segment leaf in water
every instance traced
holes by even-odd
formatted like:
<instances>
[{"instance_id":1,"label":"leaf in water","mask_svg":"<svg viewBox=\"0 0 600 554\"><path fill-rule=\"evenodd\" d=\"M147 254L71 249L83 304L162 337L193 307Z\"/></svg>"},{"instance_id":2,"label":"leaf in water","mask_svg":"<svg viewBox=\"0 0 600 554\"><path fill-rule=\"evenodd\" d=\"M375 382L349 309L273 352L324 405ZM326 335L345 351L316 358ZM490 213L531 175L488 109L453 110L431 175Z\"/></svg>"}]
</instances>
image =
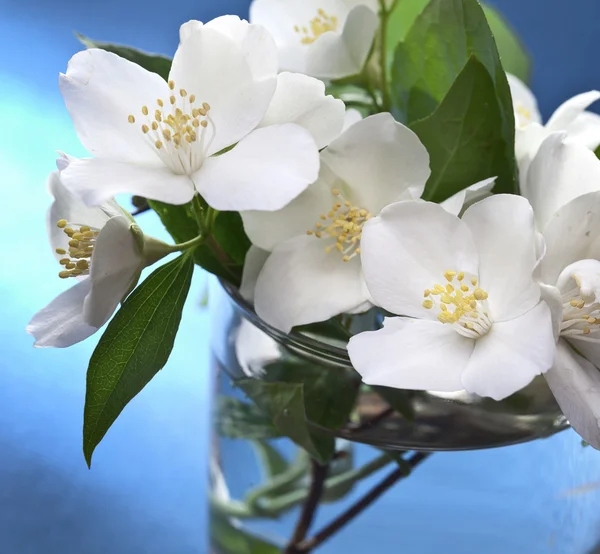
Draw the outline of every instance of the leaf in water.
<instances>
[{"instance_id":1,"label":"leaf in water","mask_svg":"<svg viewBox=\"0 0 600 554\"><path fill-rule=\"evenodd\" d=\"M257 455L266 480L269 480L280 475L285 473L289 468L291 464L288 461L275 447L265 440L254 440L252 444Z\"/></svg>"},{"instance_id":2,"label":"leaf in water","mask_svg":"<svg viewBox=\"0 0 600 554\"><path fill-rule=\"evenodd\" d=\"M415 418L415 412L413 404L413 400L416 394L415 391L406 390L380 386L371 386L370 388L384 399L394 410L408 421L413 422Z\"/></svg>"},{"instance_id":3,"label":"leaf in water","mask_svg":"<svg viewBox=\"0 0 600 554\"><path fill-rule=\"evenodd\" d=\"M209 525L211 546L215 550L215 554L281 554L281 550L275 546L260 538L253 535L234 522L226 516L221 514L213 508L210 514L210 521Z\"/></svg>"},{"instance_id":4,"label":"leaf in water","mask_svg":"<svg viewBox=\"0 0 600 554\"><path fill-rule=\"evenodd\" d=\"M459 76L444 100L432 115L415 123L411 126L429 152L432 174L427 184L423 198L430 201L441 202L472 184L504 172L507 164L506 145L502 132L501 117L498 104L494 100L494 87L491 77L483 65L476 58L471 58Z\"/></svg>"},{"instance_id":5,"label":"leaf in water","mask_svg":"<svg viewBox=\"0 0 600 554\"><path fill-rule=\"evenodd\" d=\"M159 54L149 53L127 46L98 41L89 38L79 33L75 33L77 38L88 48L98 48L111 52L139 65L147 70L158 74L166 80L168 80L170 70L172 62L170 58Z\"/></svg>"},{"instance_id":6,"label":"leaf in water","mask_svg":"<svg viewBox=\"0 0 600 554\"><path fill-rule=\"evenodd\" d=\"M166 363L171 353L193 274L193 264L190 257L183 255L157 269L129 296L108 326L93 354L88 368L84 418L84 454L89 466L94 450L124 408L146 385Z\"/></svg>"},{"instance_id":7,"label":"leaf in water","mask_svg":"<svg viewBox=\"0 0 600 554\"><path fill-rule=\"evenodd\" d=\"M255 439L260 439L275 438L279 435L268 416L256 405L252 403L247 403L232 397L220 396L217 403L217 409L215 415L215 425L217 432L220 436L228 438Z\"/></svg>"},{"instance_id":8,"label":"leaf in water","mask_svg":"<svg viewBox=\"0 0 600 554\"><path fill-rule=\"evenodd\" d=\"M502 142L502 160L494 165L497 172L485 175L482 179L498 176L495 192L517 193L516 163L514 157L514 143L515 125L511 94L506 75L501 63L493 36L478 0L432 0L417 18L406 38L396 49L392 73L392 91L395 115L399 120L412 124L430 116L445 101L446 109L451 108L447 96L470 59L475 56L486 70L491 80L491 91L486 91L486 102L499 119L496 123ZM469 178L456 192L477 182ZM497 157L500 151L486 155L486 160ZM440 127L438 134L443 134L447 131ZM432 179L440 179L434 172Z\"/></svg>"},{"instance_id":9,"label":"leaf in water","mask_svg":"<svg viewBox=\"0 0 600 554\"><path fill-rule=\"evenodd\" d=\"M531 59L529 54L519 37L511 26L497 10L493 7L484 5L483 8L496 42L502 64L505 70L521 79L523 82L528 83L531 77Z\"/></svg>"}]
</instances>

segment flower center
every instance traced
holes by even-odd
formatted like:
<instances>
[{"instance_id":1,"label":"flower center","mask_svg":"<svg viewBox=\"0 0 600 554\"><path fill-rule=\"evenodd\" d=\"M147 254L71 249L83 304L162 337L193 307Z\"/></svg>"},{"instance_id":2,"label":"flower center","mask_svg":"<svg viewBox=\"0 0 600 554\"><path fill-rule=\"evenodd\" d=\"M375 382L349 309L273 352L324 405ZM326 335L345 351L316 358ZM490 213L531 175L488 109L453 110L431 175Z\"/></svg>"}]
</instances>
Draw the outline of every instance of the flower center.
<instances>
[{"instance_id":1,"label":"flower center","mask_svg":"<svg viewBox=\"0 0 600 554\"><path fill-rule=\"evenodd\" d=\"M476 339L488 333L491 327L492 322L487 312L487 305L488 293L478 287L478 281L477 277L461 272L449 270L444 273L446 285L436 284L430 289L425 289L423 306L427 309L431 310L435 309L439 311L437 318L441 323L454 325L457 332L466 337Z\"/></svg>"},{"instance_id":2,"label":"flower center","mask_svg":"<svg viewBox=\"0 0 600 554\"><path fill-rule=\"evenodd\" d=\"M581 292L579 285L562 295L563 303L563 321L561 327L561 336L568 337L578 336L577 338L596 342L600 342L600 304L596 301L595 297L585 297Z\"/></svg>"},{"instance_id":3,"label":"flower center","mask_svg":"<svg viewBox=\"0 0 600 554\"><path fill-rule=\"evenodd\" d=\"M211 107L207 102L199 103L193 94L189 95L185 89L180 89L178 94L172 93L167 100L157 99L154 113L145 105L140 109L144 119L141 125L141 130L164 163L176 174L192 174L200 168L215 135L215 125L209 114ZM130 124L136 124L136 117L132 114L127 117ZM174 91L175 85L174 81L168 81L169 90Z\"/></svg>"},{"instance_id":4,"label":"flower center","mask_svg":"<svg viewBox=\"0 0 600 554\"><path fill-rule=\"evenodd\" d=\"M339 189L333 189L332 194L338 199L327 214L320 215L320 221L316 223L314 229L308 230L307 234L320 239L325 238L335 239L334 244L330 244L325 247L325 251L329 253L335 249L341 254L344 262L348 262L355 257L360 254L360 241L362 237L362 230L364 225L373 215L366 209L354 206L350 202L344 200Z\"/></svg>"},{"instance_id":5,"label":"flower center","mask_svg":"<svg viewBox=\"0 0 600 554\"><path fill-rule=\"evenodd\" d=\"M521 102L517 102L515 106L516 111L519 116L526 121L521 122L521 127L524 127L531 123L533 119L533 115L531 111L527 108Z\"/></svg>"},{"instance_id":6,"label":"flower center","mask_svg":"<svg viewBox=\"0 0 600 554\"><path fill-rule=\"evenodd\" d=\"M319 9L317 13L319 14L311 20L307 26L303 26L301 27L297 25L294 27L294 31L301 36L301 43L306 45L314 43L320 36L329 31L337 31L339 24L338 18L336 16L327 14L323 9Z\"/></svg>"},{"instance_id":7,"label":"flower center","mask_svg":"<svg viewBox=\"0 0 600 554\"><path fill-rule=\"evenodd\" d=\"M66 279L72 277L84 276L89 274L90 263L96 241L100 233L100 230L84 225L77 225L69 224L66 220L62 219L57 222L57 227L63 230L69 240L67 249L58 248L55 250L57 254L64 256L59 262L65 269L59 273L59 278Z\"/></svg>"}]
</instances>

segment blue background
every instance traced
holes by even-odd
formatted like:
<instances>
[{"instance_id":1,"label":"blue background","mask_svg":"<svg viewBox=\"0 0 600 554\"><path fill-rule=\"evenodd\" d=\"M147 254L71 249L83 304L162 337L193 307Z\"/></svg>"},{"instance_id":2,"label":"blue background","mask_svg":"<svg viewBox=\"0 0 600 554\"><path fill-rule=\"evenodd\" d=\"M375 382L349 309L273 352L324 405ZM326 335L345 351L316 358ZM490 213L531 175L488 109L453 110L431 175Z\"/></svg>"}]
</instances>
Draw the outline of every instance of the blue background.
<instances>
[{"instance_id":1,"label":"blue background","mask_svg":"<svg viewBox=\"0 0 600 554\"><path fill-rule=\"evenodd\" d=\"M147 50L172 54L177 46L179 24L191 18L206 20L227 12L247 16L248 1L224 0L115 0L93 1L69 0L0 0L0 243L3 258L0 279L0 550L1 554L82 553L207 554L204 491L208 437L208 314L198 306L207 278L198 270L173 356L164 371L131 403L96 453L92 471L87 470L80 449L85 372L96 338L66 351L34 350L24 328L31 315L63 289L45 236L46 176L53 169L56 149L83 156L58 92L57 79L71 55L81 48L72 33L76 30L97 39L131 44ZM570 432L540 443L490 452L438 455L422 468L408 487L433 492L441 504L457 493L443 484L469 482L471 489L455 500L464 503L494 479L493 499L501 507L503 495L522 495L523 507L537 517L546 502L560 503L554 491L584 486L573 494L585 502L558 508L567 515L563 522L578 538L569 543L569 550L554 549L558 554L586 552L600 536L599 492L600 454L579 448L576 436ZM600 85L600 66L597 60L600 13L599 0L542 0L499 0L495 2L518 30L535 58L534 88L546 117L564 98ZM415 524L426 530L423 520L432 505L422 501L414 512ZM141 221L147 232L163 236L152 215ZM533 501L526 492L533 480L539 492Z\"/></svg>"}]
</instances>

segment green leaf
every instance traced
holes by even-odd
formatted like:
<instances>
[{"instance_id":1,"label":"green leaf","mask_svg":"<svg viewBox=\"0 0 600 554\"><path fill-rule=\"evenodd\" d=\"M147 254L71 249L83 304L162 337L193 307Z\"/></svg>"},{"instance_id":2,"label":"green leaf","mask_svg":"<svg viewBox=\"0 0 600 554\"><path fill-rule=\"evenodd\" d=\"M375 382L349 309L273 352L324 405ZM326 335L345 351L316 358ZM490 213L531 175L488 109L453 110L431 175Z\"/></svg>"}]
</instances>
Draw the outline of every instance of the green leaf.
<instances>
[{"instance_id":1,"label":"green leaf","mask_svg":"<svg viewBox=\"0 0 600 554\"><path fill-rule=\"evenodd\" d=\"M415 413L413 403L412 401L415 395L415 391L396 389L388 387L378 386L371 386L370 388L384 399L390 406L392 408L409 422L413 422L415 418Z\"/></svg>"},{"instance_id":2,"label":"green leaf","mask_svg":"<svg viewBox=\"0 0 600 554\"><path fill-rule=\"evenodd\" d=\"M494 86L487 70L476 58L472 58L461 73L445 99L431 116L415 123L411 126L429 152L432 174L427 184L423 198L430 201L441 202L468 186L487 178L504 174L513 154L509 155L502 131L502 116L499 112L499 107L494 101Z\"/></svg>"},{"instance_id":3,"label":"green leaf","mask_svg":"<svg viewBox=\"0 0 600 554\"><path fill-rule=\"evenodd\" d=\"M262 409L268 413L279 433L289 438L305 450L320 463L325 464L332 458L335 448L335 441L334 437L311 425L308 419L305 404L306 399L302 384L284 383L271 383L250 379L244 379L237 382L241 389Z\"/></svg>"},{"instance_id":4,"label":"green leaf","mask_svg":"<svg viewBox=\"0 0 600 554\"><path fill-rule=\"evenodd\" d=\"M446 98L458 77L471 57L476 57L488 73L492 84L491 90L486 90L485 102L499 119L496 125L503 144L497 145L498 151L489 152L485 158L503 157L502 164L496 164L498 171L483 178L498 176L495 192L517 193L516 164L514 157L514 143L515 125L511 94L505 72L500 61L495 42L484 13L477 0L433 0L418 17L407 36L405 42L399 44L396 51L392 74L392 89L395 115L400 120L411 124L428 117L445 101L447 110L452 109ZM467 181L462 183L460 190L471 185L476 181ZM439 176L434 173L432 179L440 180ZM440 128L439 133L443 134L447 131ZM456 94L451 97L456 102Z\"/></svg>"},{"instance_id":5,"label":"green leaf","mask_svg":"<svg viewBox=\"0 0 600 554\"><path fill-rule=\"evenodd\" d=\"M392 62L398 43L404 41L409 31L417 18L426 7L430 0L397 0L396 4L389 16L388 20L386 40L386 45L390 63Z\"/></svg>"},{"instance_id":6,"label":"green leaf","mask_svg":"<svg viewBox=\"0 0 600 554\"><path fill-rule=\"evenodd\" d=\"M217 407L215 415L215 424L217 432L220 436L229 438L256 439L263 439L272 438L280 436L269 418L259 407L252 403L247 403L232 397L220 396L217 403Z\"/></svg>"},{"instance_id":7,"label":"green leaf","mask_svg":"<svg viewBox=\"0 0 600 554\"><path fill-rule=\"evenodd\" d=\"M76 37L88 48L99 48L116 54L126 59L139 65L145 69L158 74L166 80L168 80L170 70L172 62L170 58L159 54L149 53L127 46L98 41L89 38L79 33L75 33Z\"/></svg>"},{"instance_id":8,"label":"green leaf","mask_svg":"<svg viewBox=\"0 0 600 554\"><path fill-rule=\"evenodd\" d=\"M87 384L84 415L84 454L89 466L94 450L123 409L145 386L166 363L171 353L192 278L193 266L191 258L183 255L157 269L129 296L108 326L91 358L87 374Z\"/></svg>"},{"instance_id":9,"label":"green leaf","mask_svg":"<svg viewBox=\"0 0 600 554\"><path fill-rule=\"evenodd\" d=\"M491 30L496 42L502 64L506 71L516 76L524 82L529 84L531 76L531 59L529 54L524 45L514 30L499 12L495 8L484 5L483 8Z\"/></svg>"},{"instance_id":10,"label":"green leaf","mask_svg":"<svg viewBox=\"0 0 600 554\"><path fill-rule=\"evenodd\" d=\"M252 443L255 451L259 459L266 480L270 480L285 473L289 468L291 464L285 459L275 447L265 440L254 440Z\"/></svg>"},{"instance_id":11,"label":"green leaf","mask_svg":"<svg viewBox=\"0 0 600 554\"><path fill-rule=\"evenodd\" d=\"M239 214L234 212L220 212L217 216L213 230L213 234L205 244L194 251L194 260L196 264L211 273L226 280L236 286L240 285L244 259L250 244L249 240L245 234ZM199 235L200 231L196 218L193 213L191 203L177 206L155 201L149 199L149 204L158 215L161 221L176 243L182 243L193 239Z\"/></svg>"},{"instance_id":12,"label":"green leaf","mask_svg":"<svg viewBox=\"0 0 600 554\"><path fill-rule=\"evenodd\" d=\"M233 523L231 519L219 513L215 509L211 509L209 526L211 546L215 550L215 554L281 554L281 550L275 546L258 537L253 535L244 529L241 525Z\"/></svg>"}]
</instances>

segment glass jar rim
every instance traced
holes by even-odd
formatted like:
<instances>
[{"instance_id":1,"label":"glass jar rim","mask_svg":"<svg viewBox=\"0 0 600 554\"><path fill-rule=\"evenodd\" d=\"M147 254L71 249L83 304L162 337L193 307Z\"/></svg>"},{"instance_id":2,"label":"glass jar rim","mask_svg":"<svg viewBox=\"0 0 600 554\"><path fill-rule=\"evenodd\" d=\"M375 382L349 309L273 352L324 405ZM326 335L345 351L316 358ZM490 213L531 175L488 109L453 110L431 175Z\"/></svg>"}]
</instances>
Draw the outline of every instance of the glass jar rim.
<instances>
[{"instance_id":1,"label":"glass jar rim","mask_svg":"<svg viewBox=\"0 0 600 554\"><path fill-rule=\"evenodd\" d=\"M225 291L235 304L238 310L240 310L245 318L262 331L283 346L313 356L318 356L320 360L348 367L353 368L346 348L342 348L295 331L286 334L265 322L256 313L251 303L242 297L238 288L223 280L219 280L221 285Z\"/></svg>"}]
</instances>

